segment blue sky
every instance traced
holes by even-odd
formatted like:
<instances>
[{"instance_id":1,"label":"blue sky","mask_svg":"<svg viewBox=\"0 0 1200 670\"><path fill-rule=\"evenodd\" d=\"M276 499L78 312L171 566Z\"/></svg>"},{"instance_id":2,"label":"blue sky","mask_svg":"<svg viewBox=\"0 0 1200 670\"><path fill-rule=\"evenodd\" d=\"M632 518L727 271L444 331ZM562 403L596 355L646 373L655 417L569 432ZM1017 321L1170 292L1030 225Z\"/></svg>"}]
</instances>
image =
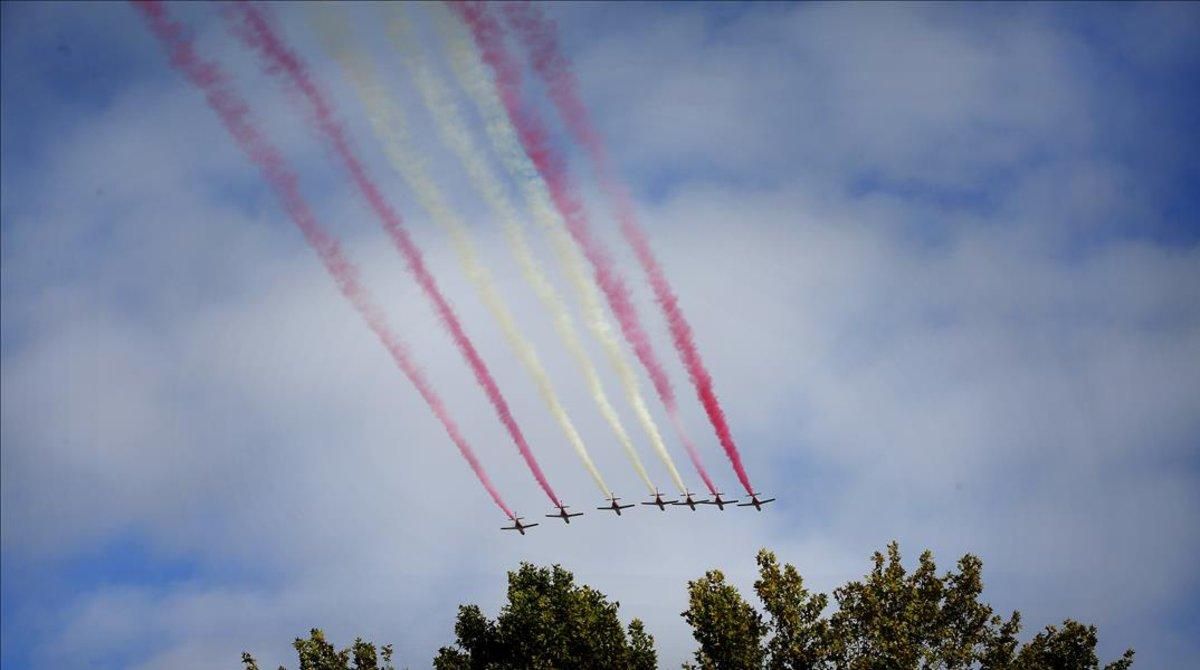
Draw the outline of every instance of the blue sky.
<instances>
[{"instance_id":1,"label":"blue sky","mask_svg":"<svg viewBox=\"0 0 1200 670\"><path fill-rule=\"evenodd\" d=\"M470 601L496 611L506 571L522 560L562 564L646 621L665 667L677 667L694 647L682 618L685 582L716 566L745 588L753 581L753 549L769 546L824 591L867 571L869 554L895 537L909 558L928 546L944 566L969 551L984 559L987 596L998 610L1022 609L1028 633L1069 616L1098 625L1105 658L1135 646L1141 668L1196 664L1200 413L1200 126L1200 11L1187 4L1013 5L556 4L551 7L589 103L695 329L754 480L781 501L763 514L643 513L513 537L495 531L502 521L410 386L341 298L252 168L125 4L4 3L2 18L0 266L2 304L2 659L3 667L196 668L235 664L243 648L271 664L290 663L288 640L312 626L395 643L402 663L421 668L451 637L455 605ZM532 517L546 504L376 223L288 96L226 32L214 6L175 6L205 49L233 71L271 137L297 167L321 220L343 240L394 323L445 396L512 506ZM275 15L332 96L372 172L398 206L502 386L553 482L570 504L591 508L594 492L456 264L450 246L383 159L349 87L320 45L305 6L275 5ZM370 7L352 7L353 22L411 116L423 155L478 234L489 262L611 484L629 498L640 490L479 200L436 135ZM634 294L684 403L685 420L722 487L735 485L643 285ZM558 131L600 230L629 278L638 273L577 153ZM437 5L411 10L426 27Z\"/></svg>"}]
</instances>

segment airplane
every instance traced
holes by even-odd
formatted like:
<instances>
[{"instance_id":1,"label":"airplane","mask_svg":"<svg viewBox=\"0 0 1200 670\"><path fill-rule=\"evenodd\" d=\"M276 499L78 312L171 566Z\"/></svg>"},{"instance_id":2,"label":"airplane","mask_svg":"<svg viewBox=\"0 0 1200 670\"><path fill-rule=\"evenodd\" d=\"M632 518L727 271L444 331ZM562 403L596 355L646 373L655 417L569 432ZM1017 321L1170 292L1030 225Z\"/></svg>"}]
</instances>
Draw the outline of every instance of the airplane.
<instances>
[{"instance_id":1,"label":"airplane","mask_svg":"<svg viewBox=\"0 0 1200 670\"><path fill-rule=\"evenodd\" d=\"M705 504L705 501L696 501L693 496L695 495L689 491L684 491L684 499L681 501L677 501L673 504L688 506L692 511L696 511L696 504Z\"/></svg>"},{"instance_id":2,"label":"airplane","mask_svg":"<svg viewBox=\"0 0 1200 670\"><path fill-rule=\"evenodd\" d=\"M636 506L634 504L620 505L616 502L621 499L618 497L612 496L609 498L611 505L597 508L599 510L610 510L615 512L619 517L621 514L621 510Z\"/></svg>"},{"instance_id":3,"label":"airplane","mask_svg":"<svg viewBox=\"0 0 1200 670\"><path fill-rule=\"evenodd\" d=\"M583 512L573 513L567 513L567 506L561 504L556 506L559 511L557 514L544 515L549 518L559 518L569 525L570 522L570 518L575 517L582 516Z\"/></svg>"},{"instance_id":4,"label":"airplane","mask_svg":"<svg viewBox=\"0 0 1200 670\"><path fill-rule=\"evenodd\" d=\"M525 534L525 530L532 527L540 525L537 523L522 524L521 521L524 517L516 517L512 519L515 525L506 527L502 527L501 530L517 530L523 537Z\"/></svg>"},{"instance_id":5,"label":"airplane","mask_svg":"<svg viewBox=\"0 0 1200 670\"><path fill-rule=\"evenodd\" d=\"M721 498L721 493L718 492L714 494L714 500L704 501L701 504L708 504L717 505L720 510L723 511L725 505L737 503L737 500L725 500Z\"/></svg>"},{"instance_id":6,"label":"airplane","mask_svg":"<svg viewBox=\"0 0 1200 670\"><path fill-rule=\"evenodd\" d=\"M671 500L663 500L661 493L656 490L653 501L649 501L640 503L643 505L657 506L661 511L665 511L666 506L669 505L676 504L677 501Z\"/></svg>"},{"instance_id":7,"label":"airplane","mask_svg":"<svg viewBox=\"0 0 1200 670\"><path fill-rule=\"evenodd\" d=\"M750 502L740 504L737 506L752 506L756 508L756 510L761 512L762 506L775 500L775 498L768 499L760 501L757 496L761 494L756 493L752 493Z\"/></svg>"}]
</instances>

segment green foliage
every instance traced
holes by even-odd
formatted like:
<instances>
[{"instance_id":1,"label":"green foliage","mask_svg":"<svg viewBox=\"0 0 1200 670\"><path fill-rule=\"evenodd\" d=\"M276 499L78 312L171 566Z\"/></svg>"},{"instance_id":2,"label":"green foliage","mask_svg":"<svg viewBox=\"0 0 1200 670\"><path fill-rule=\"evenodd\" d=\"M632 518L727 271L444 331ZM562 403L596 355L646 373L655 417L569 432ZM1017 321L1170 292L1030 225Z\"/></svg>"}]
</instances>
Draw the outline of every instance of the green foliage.
<instances>
[{"instance_id":1,"label":"green foliage","mask_svg":"<svg viewBox=\"0 0 1200 670\"><path fill-rule=\"evenodd\" d=\"M392 664L393 649L391 645L383 645L377 650L375 645L356 638L352 646L339 651L327 641L323 632L319 629L311 629L309 639L296 638L293 643L299 658L299 670L395 670ZM257 663L251 654L243 651L242 660L245 670L259 670ZM279 670L285 670L282 665Z\"/></svg>"},{"instance_id":2,"label":"green foliage","mask_svg":"<svg viewBox=\"0 0 1200 670\"><path fill-rule=\"evenodd\" d=\"M1099 660L1095 652L1097 641L1097 634L1095 626L1087 626L1069 619L1064 621L1061 629L1054 626L1048 626L1020 651L1015 664L1017 668L1034 668L1052 670L1099 670ZM1132 665L1133 651L1128 649L1121 659L1112 662L1105 666L1105 670L1126 670Z\"/></svg>"},{"instance_id":3,"label":"green foliage","mask_svg":"<svg viewBox=\"0 0 1200 670\"><path fill-rule=\"evenodd\" d=\"M768 669L773 670L788 670L818 667L823 660L830 657L833 643L833 632L829 622L821 617L829 601L825 594L813 594L804 588L803 579L794 566L786 565L781 567L774 554L764 549L756 556L761 577L754 583L754 588L768 615L768 629L771 634L765 650Z\"/></svg>"},{"instance_id":4,"label":"green foliage","mask_svg":"<svg viewBox=\"0 0 1200 670\"><path fill-rule=\"evenodd\" d=\"M726 583L723 573L718 570L710 570L703 577L688 583L689 609L682 614L693 629L694 635L700 643L700 649L695 652L696 667L702 670L746 670L762 667L764 656L762 640L767 631L760 615L741 597L736 588Z\"/></svg>"},{"instance_id":5,"label":"green foliage","mask_svg":"<svg viewBox=\"0 0 1200 670\"><path fill-rule=\"evenodd\" d=\"M1021 614L1014 611L1006 620L980 599L983 590L982 561L968 553L952 569L939 576L931 552L922 553L911 573L904 566L896 542L873 555L869 573L834 590L831 597L808 591L798 570L764 549L757 554L758 577L753 586L765 614L760 614L717 569L687 584L688 608L682 613L699 645L688 670L1130 670L1133 650L1102 667L1096 653L1097 628L1068 619L1059 626L1048 626L1024 645L1020 644ZM576 584L572 574L557 565L541 569L525 562L508 575L507 602L493 621L475 605L460 606L454 628L456 643L440 649L432 664L438 670L509 670L592 669L651 670L658 667L654 641L637 618L624 627L618 616L619 605L589 586ZM295 639L300 670L393 670L391 646L377 647L358 638L349 649L338 650L315 628L307 639ZM250 653L243 653L244 670L260 670Z\"/></svg>"},{"instance_id":6,"label":"green foliage","mask_svg":"<svg viewBox=\"0 0 1200 670\"><path fill-rule=\"evenodd\" d=\"M873 557L873 569L864 581L846 584L833 592L840 608L829 618L836 643L832 657L841 668L913 668L924 667L969 668L977 656L977 648L984 640L992 612L988 606L977 601L982 590L981 563L976 557L966 555L958 562L958 570L938 577L931 553L927 551L920 556L917 570L908 575L901 562L898 546L893 542L887 549L887 556L877 552Z\"/></svg>"},{"instance_id":7,"label":"green foliage","mask_svg":"<svg viewBox=\"0 0 1200 670\"><path fill-rule=\"evenodd\" d=\"M655 670L657 666L657 654L655 650L653 637L645 630L643 622L637 619L633 619L629 626L630 647L628 669L633 670Z\"/></svg>"},{"instance_id":8,"label":"green foliage","mask_svg":"<svg viewBox=\"0 0 1200 670\"><path fill-rule=\"evenodd\" d=\"M764 549L757 556L760 577L753 585L767 615L765 621L716 570L689 584L689 608L682 615L692 627L699 649L694 653L699 669L766 668L773 670L890 670L942 669L1021 670L1098 670L1096 629L1067 619L1061 629L1051 625L1024 646L1019 646L1020 616L1016 611L1006 620L992 612L992 608L979 600L983 588L981 560L969 554L960 558L955 569L939 576L930 551L922 554L911 574L904 568L897 543L891 543L885 553L874 553L872 569L861 581L853 581L833 591L837 609L827 616L828 596L808 592L795 566L780 565L774 554ZM1132 665L1132 650L1103 670L1126 670Z\"/></svg>"},{"instance_id":9,"label":"green foliage","mask_svg":"<svg viewBox=\"0 0 1200 670\"><path fill-rule=\"evenodd\" d=\"M594 669L655 668L656 662L653 639L636 618L626 630L616 614L620 603L609 603L603 594L587 586L577 586L571 573L556 565L551 568L539 568L524 562L518 570L508 573L508 601L495 621L489 620L476 605L461 606L455 626L456 642L454 646L442 648L434 660L436 670L487 670L567 668Z\"/></svg>"}]
</instances>

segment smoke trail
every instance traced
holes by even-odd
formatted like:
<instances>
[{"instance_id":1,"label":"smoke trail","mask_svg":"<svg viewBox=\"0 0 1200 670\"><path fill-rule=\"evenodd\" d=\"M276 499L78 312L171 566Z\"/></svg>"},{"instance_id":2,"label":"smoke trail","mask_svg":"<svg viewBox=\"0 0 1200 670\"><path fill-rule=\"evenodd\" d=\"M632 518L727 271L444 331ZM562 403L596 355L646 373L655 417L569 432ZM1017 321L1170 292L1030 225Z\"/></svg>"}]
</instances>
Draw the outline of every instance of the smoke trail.
<instances>
[{"instance_id":1,"label":"smoke trail","mask_svg":"<svg viewBox=\"0 0 1200 670\"><path fill-rule=\"evenodd\" d=\"M674 392L642 326L622 277L618 274L606 249L591 236L590 227L583 204L570 181L563 159L551 146L543 123L533 110L521 103L521 71L503 44L502 28L481 2L455 2L448 5L469 27L483 59L495 74L495 85L501 101L526 153L544 180L551 199L564 220L571 235L592 265L596 282L601 287L626 339L645 368L693 464L711 492L716 493L716 488L700 460L699 453L684 431Z\"/></svg>"},{"instance_id":2,"label":"smoke trail","mask_svg":"<svg viewBox=\"0 0 1200 670\"><path fill-rule=\"evenodd\" d=\"M243 21L233 25L234 32L250 47L263 56L265 69L272 74L284 74L290 82L309 102L316 127L328 140L402 256L458 348L466 360L539 485L556 506L562 505L537 462L494 379L463 328L461 323L426 266L422 254L408 234L399 215L386 200L354 152L328 101L312 80L303 62L282 40L259 9L247 3L236 5Z\"/></svg>"},{"instance_id":3,"label":"smoke trail","mask_svg":"<svg viewBox=\"0 0 1200 670\"><path fill-rule=\"evenodd\" d=\"M559 48L554 24L546 19L539 8L528 2L515 2L502 5L504 14L517 33L529 54L534 70L548 87L550 97L572 135L585 148L602 189L615 206L619 227L623 236L632 247L666 318L675 347L684 363L699 399L746 493L754 493L713 386L712 379L695 345L692 330L679 305L678 300L640 225L627 187L614 173L604 143L592 123L587 109L578 95L575 76L566 57Z\"/></svg>"},{"instance_id":4,"label":"smoke trail","mask_svg":"<svg viewBox=\"0 0 1200 670\"><path fill-rule=\"evenodd\" d=\"M351 52L344 17L330 11L318 25L336 59L348 75L368 114L369 121L388 159L416 194L417 199L433 220L449 233L464 272L472 282L481 299L496 320L518 359L533 378L539 393L587 470L606 498L613 495L591 458L583 441L557 394L534 346L521 332L511 311L496 287L490 272L480 261L470 231L450 205L440 188L429 175L423 160L416 156L409 141L403 110L383 89L371 63Z\"/></svg>"},{"instance_id":5,"label":"smoke trail","mask_svg":"<svg viewBox=\"0 0 1200 670\"><path fill-rule=\"evenodd\" d=\"M552 202L545 183L525 152L513 126L489 79L482 69L474 47L459 25L440 12L437 25L449 54L451 65L457 79L472 99L485 121L488 134L508 170L518 180L534 219L549 236L558 261L579 299L588 329L601 344L609 363L617 373L626 397L656 453L667 468L672 479L680 491L686 491L686 487L664 443L659 430L643 398L637 378L623 353L577 250Z\"/></svg>"},{"instance_id":6,"label":"smoke trail","mask_svg":"<svg viewBox=\"0 0 1200 670\"><path fill-rule=\"evenodd\" d=\"M231 87L228 76L214 63L202 60L195 54L193 42L179 23L170 20L162 3L155 0L139 0L134 4L141 12L150 30L163 44L173 66L204 94L207 102L248 157L259 169L280 200L283 207L318 256L344 296L355 308L429 406L493 500L510 519L514 517L441 400L398 337L392 332L383 315L359 281L358 270L345 256L339 244L322 229L299 190L297 176L290 170L277 150L263 136L250 117L248 105Z\"/></svg>"},{"instance_id":7,"label":"smoke trail","mask_svg":"<svg viewBox=\"0 0 1200 670\"><path fill-rule=\"evenodd\" d=\"M400 51L431 117L435 119L442 139L456 154L475 186L499 221L512 254L517 261L524 277L552 318L556 331L584 375L590 394L639 476L652 493L656 490L619 417L608 398L594 365L576 332L574 322L564 302L545 274L530 248L516 209L474 142L458 106L413 39L414 32L403 10L394 7L390 24L395 44Z\"/></svg>"}]
</instances>

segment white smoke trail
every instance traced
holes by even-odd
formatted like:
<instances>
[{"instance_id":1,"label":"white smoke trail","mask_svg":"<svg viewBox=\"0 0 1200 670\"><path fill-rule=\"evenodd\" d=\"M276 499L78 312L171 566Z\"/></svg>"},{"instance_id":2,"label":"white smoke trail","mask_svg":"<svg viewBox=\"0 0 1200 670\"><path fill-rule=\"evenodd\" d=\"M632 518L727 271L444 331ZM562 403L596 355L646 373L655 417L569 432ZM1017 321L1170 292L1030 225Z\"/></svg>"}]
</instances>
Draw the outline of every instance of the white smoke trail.
<instances>
[{"instance_id":1,"label":"white smoke trail","mask_svg":"<svg viewBox=\"0 0 1200 670\"><path fill-rule=\"evenodd\" d=\"M436 21L448 53L451 68L460 84L477 107L485 122L488 135L506 167L520 185L534 220L548 233L557 258L574 289L582 307L587 326L600 343L607 357L617 374L630 404L656 452L667 468L673 481L682 493L687 489L662 439L660 432L645 403L635 374L622 352L618 339L608 321L596 290L565 226L552 202L545 183L526 154L489 78L481 66L474 44L447 12L438 11Z\"/></svg>"},{"instance_id":2,"label":"white smoke trail","mask_svg":"<svg viewBox=\"0 0 1200 670\"><path fill-rule=\"evenodd\" d=\"M656 489L616 411L609 400L594 364L579 338L571 315L562 298L546 276L530 247L515 207L506 193L498 177L490 167L475 143L457 104L447 87L431 66L414 40L414 32L405 11L394 5L389 25L396 45L402 55L429 112L436 122L443 141L454 151L473 183L500 223L511 252L521 268L524 277L553 318L555 329L583 373L590 393L600 412L617 438L634 468L652 494Z\"/></svg>"},{"instance_id":3,"label":"white smoke trail","mask_svg":"<svg viewBox=\"0 0 1200 670\"><path fill-rule=\"evenodd\" d=\"M512 349L533 379L542 398L591 476L606 498L613 495L591 458L583 441L559 398L532 344L521 332L512 313L497 289L489 271L481 262L468 229L451 206L438 184L431 178L422 160L409 144L403 110L382 87L373 66L351 47L345 19L339 12L322 12L317 21L318 29L335 58L347 74L367 113L368 118L386 156L415 194L418 201L436 223L448 232L463 270L500 327Z\"/></svg>"}]
</instances>

